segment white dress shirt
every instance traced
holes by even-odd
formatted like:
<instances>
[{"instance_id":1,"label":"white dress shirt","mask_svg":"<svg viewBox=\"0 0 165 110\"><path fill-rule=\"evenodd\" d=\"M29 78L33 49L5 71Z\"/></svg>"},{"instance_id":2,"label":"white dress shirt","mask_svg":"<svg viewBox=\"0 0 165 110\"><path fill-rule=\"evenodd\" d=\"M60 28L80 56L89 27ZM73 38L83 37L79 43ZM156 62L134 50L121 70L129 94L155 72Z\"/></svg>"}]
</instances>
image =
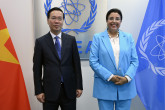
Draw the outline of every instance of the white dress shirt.
<instances>
[{"instance_id":1,"label":"white dress shirt","mask_svg":"<svg viewBox=\"0 0 165 110\"><path fill-rule=\"evenodd\" d=\"M118 35L114 37L111 37L108 33L110 40L113 51L115 59L115 62L118 69L119 59L120 48L119 41L119 35ZM128 82L132 81L131 80L131 78L130 77L126 75L125 77L127 78ZM109 82L114 75L112 74L108 79Z\"/></svg>"},{"instance_id":2,"label":"white dress shirt","mask_svg":"<svg viewBox=\"0 0 165 110\"><path fill-rule=\"evenodd\" d=\"M62 46L62 41L61 37L62 33L61 32L57 35L53 34L50 30L50 33L52 37L54 43L54 45L56 41L55 37L58 36L61 48Z\"/></svg>"}]
</instances>

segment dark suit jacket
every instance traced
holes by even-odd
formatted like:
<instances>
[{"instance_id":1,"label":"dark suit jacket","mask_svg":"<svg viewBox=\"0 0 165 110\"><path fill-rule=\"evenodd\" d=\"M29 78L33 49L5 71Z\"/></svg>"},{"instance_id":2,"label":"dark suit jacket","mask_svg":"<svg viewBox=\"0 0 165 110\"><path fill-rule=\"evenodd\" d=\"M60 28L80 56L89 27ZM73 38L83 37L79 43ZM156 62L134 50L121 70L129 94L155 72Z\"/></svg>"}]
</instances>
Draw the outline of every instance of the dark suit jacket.
<instances>
[{"instance_id":1,"label":"dark suit jacket","mask_svg":"<svg viewBox=\"0 0 165 110\"><path fill-rule=\"evenodd\" d=\"M64 33L62 33L62 40L61 57L61 61L59 58L56 50L54 44L51 34L49 33L37 39L36 39L34 51L33 62L34 83L35 89L35 95L42 93L45 93L45 96L46 100L54 101L57 100L60 91L61 83L61 74L63 77L64 83L64 87L66 94L68 98L72 99L76 98L76 89L83 89L82 84L82 76L81 72L80 59L78 51L76 42L75 37L69 35Z\"/></svg>"}]
</instances>

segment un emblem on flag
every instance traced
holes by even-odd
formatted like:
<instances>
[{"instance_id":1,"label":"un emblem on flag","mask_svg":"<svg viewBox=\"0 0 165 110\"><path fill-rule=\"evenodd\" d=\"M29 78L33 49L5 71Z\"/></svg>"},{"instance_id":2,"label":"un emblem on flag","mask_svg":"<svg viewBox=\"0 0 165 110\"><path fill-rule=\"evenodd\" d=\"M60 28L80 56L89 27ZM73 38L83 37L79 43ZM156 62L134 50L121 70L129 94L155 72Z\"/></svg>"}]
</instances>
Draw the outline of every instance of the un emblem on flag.
<instances>
[{"instance_id":1,"label":"un emblem on flag","mask_svg":"<svg viewBox=\"0 0 165 110\"><path fill-rule=\"evenodd\" d=\"M140 44L138 48L139 51L142 56L141 58L145 59L148 62L149 66L154 73L157 74L162 75L160 76L165 76L165 68L161 67L161 65L161 63L164 64L165 56L165 35L161 36L163 35L157 35L163 33L163 29L158 29L164 26L165 24L165 19L161 19L161 20L153 22L147 29L143 34L141 41L140 39ZM152 34L154 34L151 39L150 39ZM154 31L158 31L155 34L154 33ZM154 63L156 60L158 63ZM154 40L153 36L156 38ZM159 64L160 64L159 66L158 64Z\"/></svg>"},{"instance_id":2,"label":"un emblem on flag","mask_svg":"<svg viewBox=\"0 0 165 110\"><path fill-rule=\"evenodd\" d=\"M72 23L80 21L79 20L80 15L81 17L81 12L85 10L86 6L83 4L78 1L80 0L71 0L69 1L71 2L67 2L70 0L64 0L63 1L59 7L64 9L64 13L66 17L70 20L65 19L65 24L68 25L72 25ZM73 31L77 34L79 34L81 32L87 32L88 30L92 25L94 23L97 12L97 5L95 1L96 0L89 0L90 6L90 14L87 20L85 21L84 22L81 26L81 27L73 29L62 29L62 32L69 33L67 32ZM52 0L46 0L46 3L44 3L45 13L47 16L47 12L51 9Z\"/></svg>"}]
</instances>

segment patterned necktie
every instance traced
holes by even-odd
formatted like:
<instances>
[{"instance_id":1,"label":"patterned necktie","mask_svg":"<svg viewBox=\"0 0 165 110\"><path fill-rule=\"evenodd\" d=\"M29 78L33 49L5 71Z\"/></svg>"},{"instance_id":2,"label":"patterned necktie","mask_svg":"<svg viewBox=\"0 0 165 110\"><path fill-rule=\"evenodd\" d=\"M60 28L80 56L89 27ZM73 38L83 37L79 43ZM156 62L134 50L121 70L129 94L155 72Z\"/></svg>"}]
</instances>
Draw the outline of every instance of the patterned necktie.
<instances>
[{"instance_id":1,"label":"patterned necktie","mask_svg":"<svg viewBox=\"0 0 165 110\"><path fill-rule=\"evenodd\" d=\"M59 40L59 37L57 36L54 38L56 39L55 43L55 47L57 52L60 59L61 61L61 48Z\"/></svg>"}]
</instances>

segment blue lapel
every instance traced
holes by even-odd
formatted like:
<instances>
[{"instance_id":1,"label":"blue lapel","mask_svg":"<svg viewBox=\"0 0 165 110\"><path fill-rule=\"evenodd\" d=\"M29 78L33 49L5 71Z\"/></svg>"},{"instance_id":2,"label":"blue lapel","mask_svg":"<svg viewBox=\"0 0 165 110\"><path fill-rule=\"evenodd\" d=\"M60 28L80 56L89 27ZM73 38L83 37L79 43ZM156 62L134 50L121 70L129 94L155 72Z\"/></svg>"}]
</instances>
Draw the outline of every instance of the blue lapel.
<instances>
[{"instance_id":1,"label":"blue lapel","mask_svg":"<svg viewBox=\"0 0 165 110\"><path fill-rule=\"evenodd\" d=\"M121 63L124 53L124 49L126 45L124 45L125 43L124 44L125 40L124 42L125 38L123 37L125 37L123 33L119 30L119 43L120 49L119 58L119 62L118 67L120 67L120 66L122 62Z\"/></svg>"},{"instance_id":2,"label":"blue lapel","mask_svg":"<svg viewBox=\"0 0 165 110\"><path fill-rule=\"evenodd\" d=\"M115 59L114 54L110 41L107 30L103 32L103 37L102 42L103 40L104 46L105 46L107 50L114 65L117 70Z\"/></svg>"}]
</instances>

